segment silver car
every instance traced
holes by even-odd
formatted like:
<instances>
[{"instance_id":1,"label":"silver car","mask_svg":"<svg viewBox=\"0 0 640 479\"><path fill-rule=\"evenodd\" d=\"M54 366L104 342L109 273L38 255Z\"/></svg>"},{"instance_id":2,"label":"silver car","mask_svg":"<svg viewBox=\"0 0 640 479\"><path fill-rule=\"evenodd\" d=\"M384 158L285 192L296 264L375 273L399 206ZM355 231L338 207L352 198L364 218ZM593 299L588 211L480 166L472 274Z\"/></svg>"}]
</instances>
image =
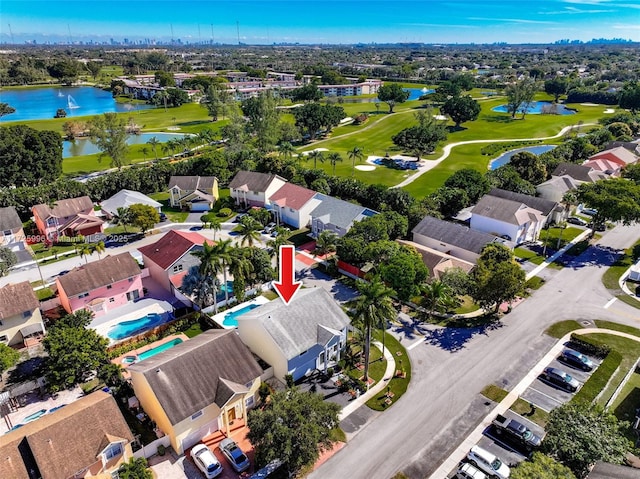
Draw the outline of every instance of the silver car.
<instances>
[{"instance_id":1,"label":"silver car","mask_svg":"<svg viewBox=\"0 0 640 479\"><path fill-rule=\"evenodd\" d=\"M567 373L559 369L551 367L547 367L544 371L542 375L546 380L560 387L568 390L574 393L579 388L580 384L577 380Z\"/></svg>"},{"instance_id":2,"label":"silver car","mask_svg":"<svg viewBox=\"0 0 640 479\"><path fill-rule=\"evenodd\" d=\"M225 438L219 443L219 448L236 472L242 472L246 470L250 467L250 462L248 458L233 440L229 438Z\"/></svg>"}]
</instances>

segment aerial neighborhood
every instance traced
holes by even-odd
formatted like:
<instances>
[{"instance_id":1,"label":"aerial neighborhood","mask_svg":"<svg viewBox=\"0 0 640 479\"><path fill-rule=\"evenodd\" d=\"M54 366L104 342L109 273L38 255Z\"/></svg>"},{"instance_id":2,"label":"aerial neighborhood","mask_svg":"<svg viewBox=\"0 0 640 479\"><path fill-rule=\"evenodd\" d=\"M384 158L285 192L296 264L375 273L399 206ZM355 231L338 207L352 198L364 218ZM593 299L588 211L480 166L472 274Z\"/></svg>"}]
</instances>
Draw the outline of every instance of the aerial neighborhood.
<instances>
[{"instance_id":1,"label":"aerial neighborhood","mask_svg":"<svg viewBox=\"0 0 640 479\"><path fill-rule=\"evenodd\" d=\"M640 478L640 52L637 41L497 43L375 43L243 44L238 21L236 43L172 40L166 44L133 34L123 42L72 42L71 26L66 43L17 43L0 35L0 356L0 479L164 478L571 479Z\"/></svg>"}]
</instances>

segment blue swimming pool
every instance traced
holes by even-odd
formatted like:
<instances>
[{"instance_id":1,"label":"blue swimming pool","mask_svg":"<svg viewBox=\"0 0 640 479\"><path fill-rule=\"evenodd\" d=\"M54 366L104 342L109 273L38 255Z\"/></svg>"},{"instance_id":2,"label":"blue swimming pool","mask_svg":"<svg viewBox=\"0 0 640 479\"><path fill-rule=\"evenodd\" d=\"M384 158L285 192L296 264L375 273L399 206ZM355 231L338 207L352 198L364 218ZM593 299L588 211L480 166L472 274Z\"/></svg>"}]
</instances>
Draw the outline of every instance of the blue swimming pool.
<instances>
[{"instance_id":1,"label":"blue swimming pool","mask_svg":"<svg viewBox=\"0 0 640 479\"><path fill-rule=\"evenodd\" d=\"M526 111L527 114L545 114L568 115L574 114L577 112L561 104L556 104L549 102L535 101L530 104ZM504 113L509 113L507 105L500 105L492 109L492 111ZM520 114L525 110L522 108L518 110L518 114Z\"/></svg>"},{"instance_id":2,"label":"blue swimming pool","mask_svg":"<svg viewBox=\"0 0 640 479\"><path fill-rule=\"evenodd\" d=\"M22 424L25 424L39 418L45 414L47 413L47 409L42 409L30 415L25 417L22 421Z\"/></svg>"},{"instance_id":3,"label":"blue swimming pool","mask_svg":"<svg viewBox=\"0 0 640 479\"><path fill-rule=\"evenodd\" d=\"M141 318L122 322L115 325L107 332L107 336L111 339L115 340L119 340L142 333L147 330L160 325L173 319L173 315L168 312L163 314L153 313L148 314Z\"/></svg>"},{"instance_id":4,"label":"blue swimming pool","mask_svg":"<svg viewBox=\"0 0 640 479\"><path fill-rule=\"evenodd\" d=\"M182 343L184 341L180 338L175 338L175 339L153 348L143 352L138 355L139 360L143 360L149 358L158 354L164 351L172 348L177 345Z\"/></svg>"},{"instance_id":5,"label":"blue swimming pool","mask_svg":"<svg viewBox=\"0 0 640 479\"><path fill-rule=\"evenodd\" d=\"M232 311L225 314L223 322L223 326L230 327L237 327L238 325L237 318L256 308L260 307L260 304L251 303L246 306L235 311Z\"/></svg>"},{"instance_id":6,"label":"blue swimming pool","mask_svg":"<svg viewBox=\"0 0 640 479\"><path fill-rule=\"evenodd\" d=\"M555 145L538 145L536 146L525 147L508 151L504 153L500 156L490 161L489 166L489 170L494 170L508 163L515 154L523 151L527 151L537 155L547 152L555 148Z\"/></svg>"}]
</instances>

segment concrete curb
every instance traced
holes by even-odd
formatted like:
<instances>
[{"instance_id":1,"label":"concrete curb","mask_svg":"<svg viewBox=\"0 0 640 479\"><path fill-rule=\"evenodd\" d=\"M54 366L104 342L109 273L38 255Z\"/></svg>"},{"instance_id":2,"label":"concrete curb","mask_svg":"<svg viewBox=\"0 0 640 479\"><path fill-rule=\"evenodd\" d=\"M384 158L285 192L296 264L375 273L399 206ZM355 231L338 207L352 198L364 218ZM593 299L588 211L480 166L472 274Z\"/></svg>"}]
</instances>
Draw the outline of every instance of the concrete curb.
<instances>
[{"instance_id":1,"label":"concrete curb","mask_svg":"<svg viewBox=\"0 0 640 479\"><path fill-rule=\"evenodd\" d=\"M481 438L485 429L490 425L497 414L504 414L518 398L535 380L542 372L548 363L559 354L573 333L580 334L610 334L627 338L640 342L640 337L618 331L596 328L585 328L572 331L561 338L527 374L507 395L501 402L496 405L478 425L460 444L456 449L440 466L428 479L441 479L446 478L448 473L457 467L461 459L465 457L467 453Z\"/></svg>"},{"instance_id":2,"label":"concrete curb","mask_svg":"<svg viewBox=\"0 0 640 479\"><path fill-rule=\"evenodd\" d=\"M365 393L352 401L346 406L342 410L339 415L339 421L341 421L351 414L361 406L365 405L366 402L385 388L388 383L393 377L395 370L395 359L386 347L383 352L387 365L383 378L383 379L376 384ZM377 347L382 350L382 344L376 341L372 343Z\"/></svg>"}]
</instances>

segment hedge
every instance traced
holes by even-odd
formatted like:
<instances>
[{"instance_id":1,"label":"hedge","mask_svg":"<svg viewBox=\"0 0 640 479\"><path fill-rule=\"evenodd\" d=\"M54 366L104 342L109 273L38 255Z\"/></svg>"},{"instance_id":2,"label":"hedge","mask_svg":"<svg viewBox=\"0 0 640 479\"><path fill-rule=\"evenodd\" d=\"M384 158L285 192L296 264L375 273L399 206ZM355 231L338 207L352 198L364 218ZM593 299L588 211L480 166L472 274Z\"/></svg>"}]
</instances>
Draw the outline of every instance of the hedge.
<instances>
[{"instance_id":1,"label":"hedge","mask_svg":"<svg viewBox=\"0 0 640 479\"><path fill-rule=\"evenodd\" d=\"M585 354L601 358L607 357L611 353L611 348L599 341L573 333L570 340L571 347Z\"/></svg>"},{"instance_id":2,"label":"hedge","mask_svg":"<svg viewBox=\"0 0 640 479\"><path fill-rule=\"evenodd\" d=\"M620 365L622 360L622 355L616 351L611 351L606 357L597 369L585 383L581 389L577 392L572 400L577 403L586 403L591 404L595 399L604 389L609 381Z\"/></svg>"}]
</instances>

